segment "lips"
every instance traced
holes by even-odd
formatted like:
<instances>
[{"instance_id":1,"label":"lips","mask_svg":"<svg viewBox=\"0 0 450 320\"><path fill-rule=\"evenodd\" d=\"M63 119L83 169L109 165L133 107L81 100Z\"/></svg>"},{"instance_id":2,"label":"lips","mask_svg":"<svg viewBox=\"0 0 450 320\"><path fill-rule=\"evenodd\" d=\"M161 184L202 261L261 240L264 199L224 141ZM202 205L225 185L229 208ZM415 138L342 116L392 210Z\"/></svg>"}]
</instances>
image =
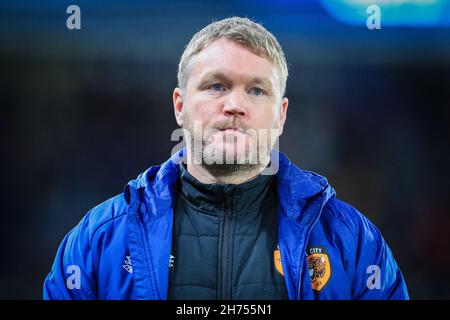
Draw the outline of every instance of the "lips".
<instances>
[{"instance_id":1,"label":"lips","mask_svg":"<svg viewBox=\"0 0 450 320\"><path fill-rule=\"evenodd\" d=\"M228 127L220 129L220 131L231 132L237 132L244 133L244 130L240 129L242 128L234 127Z\"/></svg>"}]
</instances>

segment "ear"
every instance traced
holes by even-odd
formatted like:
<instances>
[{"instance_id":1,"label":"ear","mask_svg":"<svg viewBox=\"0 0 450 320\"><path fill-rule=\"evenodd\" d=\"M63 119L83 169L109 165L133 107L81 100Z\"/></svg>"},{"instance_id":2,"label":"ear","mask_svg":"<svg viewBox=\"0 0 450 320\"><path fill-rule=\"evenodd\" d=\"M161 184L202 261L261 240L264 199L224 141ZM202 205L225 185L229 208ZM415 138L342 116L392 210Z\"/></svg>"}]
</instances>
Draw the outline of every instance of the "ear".
<instances>
[{"instance_id":1,"label":"ear","mask_svg":"<svg viewBox=\"0 0 450 320\"><path fill-rule=\"evenodd\" d=\"M181 115L183 110L184 105L183 104L182 92L180 88L176 87L173 92L173 103L175 116L177 124L181 127L183 126L183 123Z\"/></svg>"},{"instance_id":2,"label":"ear","mask_svg":"<svg viewBox=\"0 0 450 320\"><path fill-rule=\"evenodd\" d=\"M284 97L282 100L280 114L280 122L279 133L280 137L283 132L283 130L287 115L287 110L289 102L287 97Z\"/></svg>"}]
</instances>

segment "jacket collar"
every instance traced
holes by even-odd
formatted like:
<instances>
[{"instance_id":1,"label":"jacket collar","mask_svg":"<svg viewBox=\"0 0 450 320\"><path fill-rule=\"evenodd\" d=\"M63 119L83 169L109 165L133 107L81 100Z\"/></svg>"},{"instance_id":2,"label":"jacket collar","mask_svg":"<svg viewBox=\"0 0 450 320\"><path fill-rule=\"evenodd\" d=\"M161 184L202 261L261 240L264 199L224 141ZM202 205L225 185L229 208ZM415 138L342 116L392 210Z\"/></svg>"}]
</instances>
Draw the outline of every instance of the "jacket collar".
<instances>
[{"instance_id":1,"label":"jacket collar","mask_svg":"<svg viewBox=\"0 0 450 320\"><path fill-rule=\"evenodd\" d=\"M280 151L273 149L272 154L272 159L277 156L279 165L275 180L281 213L287 217L299 223L310 223L318 217L310 217L307 219L301 214L312 200L319 196L323 196L327 200L335 195L335 191L328 183L326 178L316 173L300 169L294 164ZM173 155L165 162L161 165L151 167L139 175L136 180L133 180L128 183L125 190L125 197L128 203L129 201L130 188L138 189L144 195L138 199L144 203L146 209L142 212L144 219L152 219L157 218L169 211L173 204L174 196L180 172L179 166L186 152L185 147Z\"/></svg>"},{"instance_id":2,"label":"jacket collar","mask_svg":"<svg viewBox=\"0 0 450 320\"><path fill-rule=\"evenodd\" d=\"M279 170L276 176L277 192L279 196L280 210L285 216L298 222L304 222L301 214L312 201L314 199L327 192L326 201L335 194L334 190L328 183L326 178L316 173L300 169L287 158L282 152L273 150L279 154Z\"/></svg>"}]
</instances>

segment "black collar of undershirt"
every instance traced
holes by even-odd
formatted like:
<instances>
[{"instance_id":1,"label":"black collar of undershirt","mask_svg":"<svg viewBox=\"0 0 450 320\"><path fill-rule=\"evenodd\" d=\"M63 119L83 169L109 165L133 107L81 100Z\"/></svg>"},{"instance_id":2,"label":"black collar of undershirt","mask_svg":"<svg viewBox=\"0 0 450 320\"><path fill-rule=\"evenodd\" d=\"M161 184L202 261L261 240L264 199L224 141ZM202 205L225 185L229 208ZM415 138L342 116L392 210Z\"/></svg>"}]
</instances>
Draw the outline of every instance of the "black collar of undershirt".
<instances>
[{"instance_id":1,"label":"black collar of undershirt","mask_svg":"<svg viewBox=\"0 0 450 320\"><path fill-rule=\"evenodd\" d=\"M202 211L215 213L223 211L224 208L230 204L230 200L232 201L233 211L237 214L244 213L259 209L264 202L274 197L274 177L271 175L259 175L252 180L241 184L224 184L218 183L206 184L201 182L191 175L183 163L180 163L180 186L179 190L183 200L196 209Z\"/></svg>"}]
</instances>

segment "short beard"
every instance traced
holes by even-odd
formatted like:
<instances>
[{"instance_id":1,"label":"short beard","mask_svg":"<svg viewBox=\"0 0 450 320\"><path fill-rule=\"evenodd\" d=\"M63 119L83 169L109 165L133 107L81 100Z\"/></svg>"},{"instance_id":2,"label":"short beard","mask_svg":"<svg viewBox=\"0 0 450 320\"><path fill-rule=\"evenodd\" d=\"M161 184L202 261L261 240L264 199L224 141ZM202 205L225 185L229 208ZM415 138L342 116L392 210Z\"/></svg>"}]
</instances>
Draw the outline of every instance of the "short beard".
<instances>
[{"instance_id":1,"label":"short beard","mask_svg":"<svg viewBox=\"0 0 450 320\"><path fill-rule=\"evenodd\" d=\"M270 154L271 149L266 151L261 157L257 148L256 153L252 155L257 161L250 161L249 149L245 151L245 155L243 161L238 161L237 156L233 157L233 161L226 161L226 155L217 157L223 161L216 162L216 155L211 153L210 151L206 151L207 146L205 140L203 142L201 150L194 150L194 146L193 141L190 141L189 146L194 162L199 164L213 176L217 177L234 176L245 175L257 171L262 171L263 168L267 166L270 161Z\"/></svg>"},{"instance_id":2,"label":"short beard","mask_svg":"<svg viewBox=\"0 0 450 320\"><path fill-rule=\"evenodd\" d=\"M256 154L252 154L250 158L250 152L255 152L246 148L245 153L244 161L237 161L237 154L231 163L227 163L226 159L220 157L223 161L218 162L213 160L216 155L207 149L209 144L208 138L194 136L194 128L193 121L184 113L184 121L185 125L184 129L190 133L190 140L185 135L185 139L190 155L187 160L195 164L199 164L214 177L237 176L246 174L257 171L262 171L270 163L271 157L271 151L276 141L271 142L270 137L266 137L267 140L265 150L260 155L258 140L254 141L257 145L256 150ZM195 148L194 139L199 139L201 142L201 148ZM272 129L278 129L278 127L272 127Z\"/></svg>"},{"instance_id":3,"label":"short beard","mask_svg":"<svg viewBox=\"0 0 450 320\"><path fill-rule=\"evenodd\" d=\"M205 170L209 172L213 176L217 177L230 176L245 175L256 170L261 167L261 164L247 164L249 163L239 164L236 163L232 164L220 164L216 163L210 164L203 163L202 165Z\"/></svg>"}]
</instances>

